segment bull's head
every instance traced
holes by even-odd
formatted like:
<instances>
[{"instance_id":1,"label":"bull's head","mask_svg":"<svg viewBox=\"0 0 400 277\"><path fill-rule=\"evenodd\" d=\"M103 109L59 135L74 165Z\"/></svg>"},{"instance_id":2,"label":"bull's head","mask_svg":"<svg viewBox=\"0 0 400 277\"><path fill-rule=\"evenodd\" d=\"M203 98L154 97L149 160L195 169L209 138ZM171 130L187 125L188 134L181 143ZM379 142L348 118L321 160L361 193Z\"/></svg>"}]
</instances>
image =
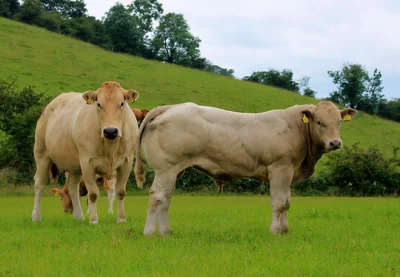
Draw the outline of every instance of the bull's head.
<instances>
[{"instance_id":1,"label":"bull's head","mask_svg":"<svg viewBox=\"0 0 400 277\"><path fill-rule=\"evenodd\" d=\"M122 129L123 123L127 114L125 108L129 108L126 102L134 102L139 98L139 93L134 90L126 90L121 87L119 83L110 81L103 83L102 87L95 91L88 91L83 94L83 99L86 100L87 104L92 104L96 103L97 107L97 114L99 119L101 131L101 136L109 140L113 140L122 136Z\"/></svg>"},{"instance_id":2,"label":"bull's head","mask_svg":"<svg viewBox=\"0 0 400 277\"><path fill-rule=\"evenodd\" d=\"M313 141L316 144L327 152L338 149L342 147L342 142L340 136L340 127L342 121L350 121L357 113L356 109L346 108L340 111L332 102L326 101L321 101L317 106L311 109L302 110L300 115L304 124L310 124L310 134Z\"/></svg>"}]
</instances>

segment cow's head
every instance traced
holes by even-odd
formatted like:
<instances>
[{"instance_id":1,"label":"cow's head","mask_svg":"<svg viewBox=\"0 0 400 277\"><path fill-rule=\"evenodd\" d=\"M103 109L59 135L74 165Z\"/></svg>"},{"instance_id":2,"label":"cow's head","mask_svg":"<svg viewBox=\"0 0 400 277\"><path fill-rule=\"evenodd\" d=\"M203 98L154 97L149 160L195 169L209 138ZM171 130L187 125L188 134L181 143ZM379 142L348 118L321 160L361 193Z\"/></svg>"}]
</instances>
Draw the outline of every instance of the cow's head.
<instances>
[{"instance_id":1,"label":"cow's head","mask_svg":"<svg viewBox=\"0 0 400 277\"><path fill-rule=\"evenodd\" d=\"M321 101L317 106L311 109L302 110L300 115L301 119L304 124L309 124L310 134L314 144L316 144L327 152L338 149L342 147L342 142L340 136L340 127L342 121L350 121L357 113L356 109L346 108L340 111L331 101Z\"/></svg>"},{"instance_id":2,"label":"cow's head","mask_svg":"<svg viewBox=\"0 0 400 277\"><path fill-rule=\"evenodd\" d=\"M110 81L105 83L96 91L88 91L83 94L83 99L86 100L87 104L95 104L97 107L97 113L101 129L101 136L109 140L113 140L122 136L122 128L126 113L125 109L130 107L126 102L134 102L139 98L139 93L134 90L126 90L121 87L119 83Z\"/></svg>"},{"instance_id":3,"label":"cow's head","mask_svg":"<svg viewBox=\"0 0 400 277\"><path fill-rule=\"evenodd\" d=\"M72 213L73 211L73 207L72 203L71 198L68 192L68 188L69 187L65 186L64 187L60 189L58 188L53 188L51 189L55 196L60 196L61 201L63 206L64 213Z\"/></svg>"}]
</instances>

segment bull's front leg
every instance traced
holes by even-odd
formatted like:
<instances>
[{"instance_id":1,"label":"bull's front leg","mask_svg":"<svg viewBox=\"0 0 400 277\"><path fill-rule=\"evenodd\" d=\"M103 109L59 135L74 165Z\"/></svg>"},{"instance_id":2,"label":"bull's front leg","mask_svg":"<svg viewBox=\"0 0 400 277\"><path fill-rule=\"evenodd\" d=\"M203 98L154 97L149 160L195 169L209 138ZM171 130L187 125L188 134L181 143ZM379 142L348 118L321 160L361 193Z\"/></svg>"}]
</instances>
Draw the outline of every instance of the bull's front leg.
<instances>
[{"instance_id":1,"label":"bull's front leg","mask_svg":"<svg viewBox=\"0 0 400 277\"><path fill-rule=\"evenodd\" d=\"M89 224L97 224L99 220L98 214L97 211L97 203L99 196L99 189L97 185L94 168L91 166L88 160L84 160L86 161L81 161L82 175L84 181L87 189L88 191L88 200L89 198L88 208L90 212Z\"/></svg>"},{"instance_id":2,"label":"bull's front leg","mask_svg":"<svg viewBox=\"0 0 400 277\"><path fill-rule=\"evenodd\" d=\"M117 175L115 187L115 193L117 197L118 201L117 215L116 216L117 223L121 223L126 222L126 220L124 210L124 200L126 193L126 185L132 168L133 160L134 159L127 159L117 170Z\"/></svg>"},{"instance_id":3,"label":"bull's front leg","mask_svg":"<svg viewBox=\"0 0 400 277\"><path fill-rule=\"evenodd\" d=\"M270 193L272 208L272 222L270 228L270 232L274 234L283 233L287 233L289 230L288 220L287 217L287 213L290 207L291 195L290 190L290 186L292 182L294 172L292 167L286 165L272 164L268 169L269 178L270 182Z\"/></svg>"}]
</instances>

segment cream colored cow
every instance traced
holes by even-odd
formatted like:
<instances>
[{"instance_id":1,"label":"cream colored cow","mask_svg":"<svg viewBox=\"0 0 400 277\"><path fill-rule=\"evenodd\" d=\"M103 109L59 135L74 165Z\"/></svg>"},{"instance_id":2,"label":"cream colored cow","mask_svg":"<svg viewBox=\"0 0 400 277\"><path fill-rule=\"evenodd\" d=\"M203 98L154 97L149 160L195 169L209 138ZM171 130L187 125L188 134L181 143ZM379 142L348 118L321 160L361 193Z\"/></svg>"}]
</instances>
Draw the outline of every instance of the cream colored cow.
<instances>
[{"instance_id":1,"label":"cream colored cow","mask_svg":"<svg viewBox=\"0 0 400 277\"><path fill-rule=\"evenodd\" d=\"M144 180L144 166L140 153L141 149L148 165L154 170L155 177L151 187L147 217L144 234L151 235L156 231L156 221L158 220L160 234L169 233L168 212L171 198L178 174L187 167L194 167L209 175L219 184L226 182L234 178L253 178L269 183L272 206L272 222L270 228L271 233L283 233L289 230L287 215L290 206L291 196L290 187L299 183L313 174L315 165L323 154L341 147L340 128L342 120L350 120L358 111L348 108L340 110L331 102L323 101L316 105L298 105L282 110L274 110L262 113L241 113L188 103L157 107L147 115L140 127L136 152L135 174L138 186L142 187Z\"/></svg>"},{"instance_id":2,"label":"cream colored cow","mask_svg":"<svg viewBox=\"0 0 400 277\"><path fill-rule=\"evenodd\" d=\"M45 184L49 177L49 169L55 166L61 170L67 171L71 174L67 180L68 191L72 201L74 218L78 220L84 219L79 199L79 184L82 177L88 191L90 215L89 223L94 224L98 223L97 204L99 189L96 183L96 174L109 180L113 171L117 171L117 180L115 186L115 191L118 201L117 222L125 222L124 201L126 190L126 185L133 163L134 153L138 131L137 122L127 102L135 102L140 94L134 90L124 90L118 82L105 82L97 91L88 91L84 93L63 93L57 97L45 107L37 123L35 136L34 155L37 168L35 176L35 195L34 208L32 214L32 220L37 221L41 220L40 201Z\"/></svg>"}]
</instances>

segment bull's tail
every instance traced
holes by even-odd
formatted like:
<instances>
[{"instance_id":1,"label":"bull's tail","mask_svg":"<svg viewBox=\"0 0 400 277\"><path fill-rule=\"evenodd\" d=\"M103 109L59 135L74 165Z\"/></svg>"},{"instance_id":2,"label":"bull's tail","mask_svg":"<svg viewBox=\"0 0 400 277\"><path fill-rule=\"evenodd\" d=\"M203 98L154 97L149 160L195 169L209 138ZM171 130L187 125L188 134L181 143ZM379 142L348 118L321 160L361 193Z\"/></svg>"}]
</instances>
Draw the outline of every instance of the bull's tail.
<instances>
[{"instance_id":1,"label":"bull's tail","mask_svg":"<svg viewBox=\"0 0 400 277\"><path fill-rule=\"evenodd\" d=\"M136 151L135 171L135 177L137 185L139 188L143 188L143 185L145 181L145 174L144 163L140 153L141 143L142 136L145 130L146 126L158 116L165 112L166 111L172 106L170 105L166 105L164 106L160 106L153 109L146 115L144 119L140 125L139 133L137 138Z\"/></svg>"},{"instance_id":2,"label":"bull's tail","mask_svg":"<svg viewBox=\"0 0 400 277\"><path fill-rule=\"evenodd\" d=\"M59 174L59 171L55 163L52 163L49 168L49 172L50 178L51 183L54 184L57 182Z\"/></svg>"}]
</instances>

